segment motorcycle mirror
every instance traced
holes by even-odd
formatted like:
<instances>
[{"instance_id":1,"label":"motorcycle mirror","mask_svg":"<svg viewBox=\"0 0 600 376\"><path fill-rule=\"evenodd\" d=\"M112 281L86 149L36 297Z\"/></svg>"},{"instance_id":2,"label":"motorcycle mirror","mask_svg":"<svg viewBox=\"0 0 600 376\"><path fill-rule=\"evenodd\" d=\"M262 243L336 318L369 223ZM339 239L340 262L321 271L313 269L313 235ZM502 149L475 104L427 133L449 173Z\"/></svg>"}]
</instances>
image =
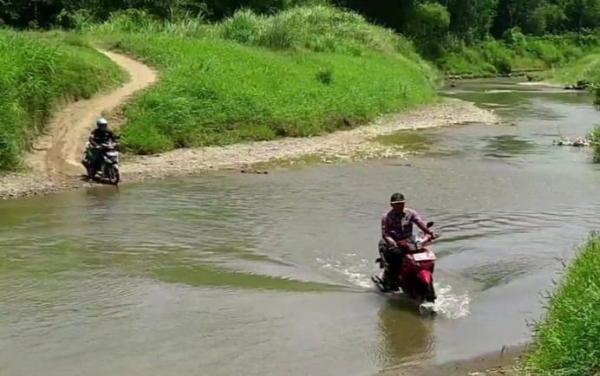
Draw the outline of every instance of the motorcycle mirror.
<instances>
[{"instance_id":1,"label":"motorcycle mirror","mask_svg":"<svg viewBox=\"0 0 600 376\"><path fill-rule=\"evenodd\" d=\"M435 222L431 221L427 223L427 228L431 228L434 224L434 223Z\"/></svg>"}]
</instances>

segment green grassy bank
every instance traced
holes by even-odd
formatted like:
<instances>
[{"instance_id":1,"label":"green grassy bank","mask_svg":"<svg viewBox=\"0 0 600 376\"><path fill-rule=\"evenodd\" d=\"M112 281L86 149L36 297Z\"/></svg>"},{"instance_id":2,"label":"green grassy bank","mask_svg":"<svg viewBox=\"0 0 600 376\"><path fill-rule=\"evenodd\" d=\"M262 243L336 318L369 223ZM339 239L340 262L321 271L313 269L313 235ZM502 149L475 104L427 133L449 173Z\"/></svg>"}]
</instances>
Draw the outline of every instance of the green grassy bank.
<instances>
[{"instance_id":1,"label":"green grassy bank","mask_svg":"<svg viewBox=\"0 0 600 376\"><path fill-rule=\"evenodd\" d=\"M470 46L458 41L446 47L446 53L436 61L437 66L447 75L473 76L484 77L517 72L540 71L566 66L598 49L599 45L597 38L590 36L567 35L538 37L526 36L517 32L509 35L501 40L489 40Z\"/></svg>"},{"instance_id":2,"label":"green grassy bank","mask_svg":"<svg viewBox=\"0 0 600 376\"><path fill-rule=\"evenodd\" d=\"M100 89L115 85L123 79L123 73L105 57L80 41L77 37L61 33L18 33L6 30L0 30L0 162L0 170L14 170L19 168L23 152L29 148L34 137L39 134L47 123L51 114L61 101L89 97Z\"/></svg>"},{"instance_id":3,"label":"green grassy bank","mask_svg":"<svg viewBox=\"0 0 600 376\"><path fill-rule=\"evenodd\" d=\"M243 10L219 24L207 25L192 21L173 24L155 20L137 12L115 15L108 23L90 28L89 35L110 47L132 54L157 67L161 73L161 81L155 88L136 99L126 109L128 122L123 130L124 144L133 152L147 154L178 148L232 143L251 140L268 140L285 136L311 136L366 122L384 113L397 112L434 99L436 74L414 51L411 44L401 37L389 31L369 24L359 15L327 7L299 7L271 16L259 16Z\"/></svg>"},{"instance_id":4,"label":"green grassy bank","mask_svg":"<svg viewBox=\"0 0 600 376\"><path fill-rule=\"evenodd\" d=\"M526 362L526 370L528 374L562 376L594 376L600 374L600 237L594 236L582 247L576 260L568 269L556 291L550 298L548 312L542 322L538 325L535 337L534 347Z\"/></svg>"},{"instance_id":5,"label":"green grassy bank","mask_svg":"<svg viewBox=\"0 0 600 376\"><path fill-rule=\"evenodd\" d=\"M579 81L586 81L600 86L600 52L589 54L581 58L576 60L564 67L556 70L552 72L550 77L552 81L566 84L567 83L575 83Z\"/></svg>"}]
</instances>

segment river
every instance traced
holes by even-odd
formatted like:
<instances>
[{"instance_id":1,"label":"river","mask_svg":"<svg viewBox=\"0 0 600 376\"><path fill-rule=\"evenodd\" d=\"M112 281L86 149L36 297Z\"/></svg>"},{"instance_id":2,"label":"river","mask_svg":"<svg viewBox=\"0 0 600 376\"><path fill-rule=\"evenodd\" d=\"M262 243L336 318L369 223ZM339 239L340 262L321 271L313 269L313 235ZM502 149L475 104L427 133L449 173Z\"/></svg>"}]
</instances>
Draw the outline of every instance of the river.
<instances>
[{"instance_id":1,"label":"river","mask_svg":"<svg viewBox=\"0 0 600 376\"><path fill-rule=\"evenodd\" d=\"M555 89L522 85L513 80L464 81L442 93L493 108L511 124L496 126L472 124L397 134L385 141L401 143L415 154L407 158L274 170L268 175L217 174L113 188L102 187L46 197L0 203L0 375L259 375L368 375L413 362L443 362L469 358L529 340L530 322L541 317L544 295L587 234L600 226L600 167L590 163L591 155L587 150L551 146L559 134L578 136L589 132L599 117L586 94L566 93ZM393 191L405 192L410 205L435 222L442 237L435 247L437 253L436 278L441 314L433 320L421 318L403 300L386 298L376 293L368 280L374 272L380 218Z\"/></svg>"}]
</instances>

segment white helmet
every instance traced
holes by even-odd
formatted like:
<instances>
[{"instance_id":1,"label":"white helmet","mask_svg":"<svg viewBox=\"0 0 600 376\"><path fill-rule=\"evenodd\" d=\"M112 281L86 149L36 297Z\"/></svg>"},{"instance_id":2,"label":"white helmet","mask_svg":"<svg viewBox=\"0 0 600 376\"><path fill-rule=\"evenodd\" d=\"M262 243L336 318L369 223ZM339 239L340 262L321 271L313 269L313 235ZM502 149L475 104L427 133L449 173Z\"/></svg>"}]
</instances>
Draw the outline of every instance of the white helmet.
<instances>
[{"instance_id":1,"label":"white helmet","mask_svg":"<svg viewBox=\"0 0 600 376\"><path fill-rule=\"evenodd\" d=\"M103 127L107 127L108 125L108 121L103 117L101 117L96 120L96 125L98 128Z\"/></svg>"}]
</instances>

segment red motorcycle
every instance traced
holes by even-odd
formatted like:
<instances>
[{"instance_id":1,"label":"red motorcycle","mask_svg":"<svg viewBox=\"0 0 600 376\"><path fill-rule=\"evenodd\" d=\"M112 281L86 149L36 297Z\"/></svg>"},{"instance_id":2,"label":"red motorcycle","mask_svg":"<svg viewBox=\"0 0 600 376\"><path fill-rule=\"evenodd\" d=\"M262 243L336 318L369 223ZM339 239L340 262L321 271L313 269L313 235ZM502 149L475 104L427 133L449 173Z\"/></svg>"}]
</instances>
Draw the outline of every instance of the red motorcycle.
<instances>
[{"instance_id":1,"label":"red motorcycle","mask_svg":"<svg viewBox=\"0 0 600 376\"><path fill-rule=\"evenodd\" d=\"M435 239L429 235L418 237L412 237L401 242L397 245L404 251L403 261L398 276L390 276L396 279L394 284L400 287L403 293L420 304L420 311L434 312L436 296L434 287L433 278L436 256L427 246ZM388 283L378 276L373 276L372 279L375 284L382 292L386 293L393 292ZM388 264L383 253L380 257L376 261L383 270L387 269ZM428 228L433 226L433 222L428 222Z\"/></svg>"}]
</instances>

